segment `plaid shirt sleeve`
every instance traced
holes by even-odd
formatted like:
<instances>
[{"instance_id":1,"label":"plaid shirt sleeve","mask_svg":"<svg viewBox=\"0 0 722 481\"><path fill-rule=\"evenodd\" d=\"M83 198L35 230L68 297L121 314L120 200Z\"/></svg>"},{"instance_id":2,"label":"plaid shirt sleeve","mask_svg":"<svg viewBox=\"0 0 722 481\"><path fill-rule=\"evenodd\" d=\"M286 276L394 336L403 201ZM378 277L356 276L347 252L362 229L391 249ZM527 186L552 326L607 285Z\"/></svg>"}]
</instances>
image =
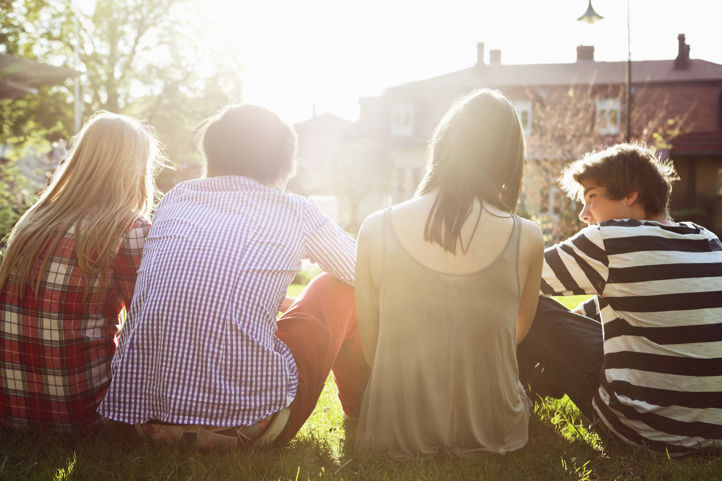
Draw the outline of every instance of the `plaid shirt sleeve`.
<instances>
[{"instance_id":1,"label":"plaid shirt sleeve","mask_svg":"<svg viewBox=\"0 0 722 481\"><path fill-rule=\"evenodd\" d=\"M150 222L142 217L136 220L131 228L123 237L117 254L111 262L111 269L116 280L126 308L130 307L137 274L140 264L145 240L150 229Z\"/></svg>"}]
</instances>

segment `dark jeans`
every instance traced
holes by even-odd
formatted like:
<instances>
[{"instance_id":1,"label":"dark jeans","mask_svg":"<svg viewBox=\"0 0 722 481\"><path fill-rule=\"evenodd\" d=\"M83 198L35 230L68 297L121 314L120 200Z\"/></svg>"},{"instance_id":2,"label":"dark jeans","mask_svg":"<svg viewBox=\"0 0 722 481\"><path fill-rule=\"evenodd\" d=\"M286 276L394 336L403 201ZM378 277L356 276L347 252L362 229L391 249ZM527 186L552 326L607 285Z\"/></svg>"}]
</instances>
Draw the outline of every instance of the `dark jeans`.
<instances>
[{"instance_id":1,"label":"dark jeans","mask_svg":"<svg viewBox=\"0 0 722 481\"><path fill-rule=\"evenodd\" d=\"M599 377L603 359L603 339L601 323L586 316L575 314L562 305L550 298L540 297L532 327L524 340L517 348L517 356L521 382L530 390L532 397L541 396L561 397L566 393L587 418L593 418L591 401L599 385Z\"/></svg>"}]
</instances>

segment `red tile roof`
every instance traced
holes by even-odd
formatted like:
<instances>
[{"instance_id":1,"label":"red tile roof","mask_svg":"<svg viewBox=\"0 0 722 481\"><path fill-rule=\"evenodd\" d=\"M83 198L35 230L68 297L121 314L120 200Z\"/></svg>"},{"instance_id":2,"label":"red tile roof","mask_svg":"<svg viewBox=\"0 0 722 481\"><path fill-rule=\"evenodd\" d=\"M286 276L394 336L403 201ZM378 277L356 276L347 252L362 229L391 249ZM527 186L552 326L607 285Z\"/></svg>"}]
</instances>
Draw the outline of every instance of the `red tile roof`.
<instances>
[{"instance_id":1,"label":"red tile roof","mask_svg":"<svg viewBox=\"0 0 722 481\"><path fill-rule=\"evenodd\" d=\"M625 82L625 62L611 62L582 61L574 63L555 64L487 65L476 66L430 78L390 87L387 91L392 91L400 89L458 88L493 87L558 85L620 84ZM722 65L694 58L687 69L674 70L674 60L633 61L632 70L632 83L643 83L722 81Z\"/></svg>"}]
</instances>

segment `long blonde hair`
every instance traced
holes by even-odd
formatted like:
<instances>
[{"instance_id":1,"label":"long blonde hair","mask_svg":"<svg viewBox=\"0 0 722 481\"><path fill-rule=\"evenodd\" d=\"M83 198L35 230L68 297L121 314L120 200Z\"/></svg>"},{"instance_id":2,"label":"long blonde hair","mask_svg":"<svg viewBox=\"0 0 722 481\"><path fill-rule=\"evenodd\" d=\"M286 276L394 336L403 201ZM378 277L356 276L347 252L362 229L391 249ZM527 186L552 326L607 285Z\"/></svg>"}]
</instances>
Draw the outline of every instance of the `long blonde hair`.
<instances>
[{"instance_id":1,"label":"long blonde hair","mask_svg":"<svg viewBox=\"0 0 722 481\"><path fill-rule=\"evenodd\" d=\"M123 234L139 216L149 216L156 192L152 171L160 164L163 157L156 137L148 126L130 117L101 111L95 114L83 127L75 139L67 160L59 166L51 182L44 190L37 201L19 220L9 235L6 253L0 269L0 290L12 285L21 299L27 284L35 274L33 289L37 298L41 281L55 250L63 236L74 226L74 249L85 283L85 292L87 296L93 277L99 274L101 289L105 289L109 280L111 258L115 253ZM40 269L36 271L36 260L42 258Z\"/></svg>"}]
</instances>

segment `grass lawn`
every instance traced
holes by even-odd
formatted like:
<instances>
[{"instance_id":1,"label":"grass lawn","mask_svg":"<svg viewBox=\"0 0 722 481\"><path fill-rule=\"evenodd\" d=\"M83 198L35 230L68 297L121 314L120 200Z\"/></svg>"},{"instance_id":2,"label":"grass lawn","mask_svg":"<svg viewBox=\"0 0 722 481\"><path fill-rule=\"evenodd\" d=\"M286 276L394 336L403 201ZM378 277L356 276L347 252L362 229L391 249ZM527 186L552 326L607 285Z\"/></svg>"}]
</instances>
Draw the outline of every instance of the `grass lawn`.
<instances>
[{"instance_id":1,"label":"grass lawn","mask_svg":"<svg viewBox=\"0 0 722 481\"><path fill-rule=\"evenodd\" d=\"M279 448L206 455L179 447L159 447L140 441L132 430L122 425L114 426L105 432L85 439L77 439L45 434L20 434L0 429L0 480L294 480L609 480L637 479L652 480L722 480L722 457L717 453L701 454L677 460L621 444L611 439L604 439L586 429L577 409L566 400L536 400L530 426L529 443L524 449L504 455L482 454L458 459L442 455L433 458L398 460L382 455L356 451L352 446L356 422L344 420L335 392L333 381L329 379L316 409L301 431L289 445ZM567 298L562 301L573 307L578 301ZM289 295L297 296L298 290L289 290Z\"/></svg>"}]
</instances>

